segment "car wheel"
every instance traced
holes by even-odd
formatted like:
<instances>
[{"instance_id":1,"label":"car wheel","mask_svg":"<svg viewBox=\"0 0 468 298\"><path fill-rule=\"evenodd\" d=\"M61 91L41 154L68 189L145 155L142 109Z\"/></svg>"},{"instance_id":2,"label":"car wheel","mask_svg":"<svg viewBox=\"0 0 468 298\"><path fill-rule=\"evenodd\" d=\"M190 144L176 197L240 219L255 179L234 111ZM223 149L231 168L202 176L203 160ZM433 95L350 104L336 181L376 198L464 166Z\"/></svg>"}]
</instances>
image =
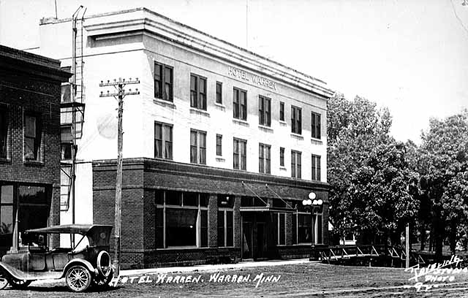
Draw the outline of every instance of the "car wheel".
<instances>
[{"instance_id":1,"label":"car wheel","mask_svg":"<svg viewBox=\"0 0 468 298\"><path fill-rule=\"evenodd\" d=\"M10 278L9 281L10 284L13 288L18 289L23 289L27 287L31 282L32 281L27 280L23 280L12 278Z\"/></svg>"},{"instance_id":2,"label":"car wheel","mask_svg":"<svg viewBox=\"0 0 468 298\"><path fill-rule=\"evenodd\" d=\"M97 269L100 275L102 275L105 279L109 276L111 275L112 269L111 258L108 252L104 251L102 251L98 254L97 259Z\"/></svg>"},{"instance_id":3,"label":"car wheel","mask_svg":"<svg viewBox=\"0 0 468 298\"><path fill-rule=\"evenodd\" d=\"M90 273L88 269L81 265L73 265L68 269L65 277L67 286L73 291L77 292L81 292L86 290L90 286L92 278Z\"/></svg>"},{"instance_id":4,"label":"car wheel","mask_svg":"<svg viewBox=\"0 0 468 298\"><path fill-rule=\"evenodd\" d=\"M0 290L2 290L7 287L7 286L9 282L7 278L5 273L4 273L2 269L0 269Z\"/></svg>"}]
</instances>

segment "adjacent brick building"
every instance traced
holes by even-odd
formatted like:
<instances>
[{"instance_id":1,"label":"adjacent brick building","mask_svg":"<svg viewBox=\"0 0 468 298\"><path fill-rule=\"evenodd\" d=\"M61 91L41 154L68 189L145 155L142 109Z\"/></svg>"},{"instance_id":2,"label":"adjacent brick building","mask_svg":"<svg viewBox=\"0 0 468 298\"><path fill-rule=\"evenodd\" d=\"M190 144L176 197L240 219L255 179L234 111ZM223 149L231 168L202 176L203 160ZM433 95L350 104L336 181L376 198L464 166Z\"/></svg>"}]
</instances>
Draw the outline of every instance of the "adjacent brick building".
<instances>
[{"instance_id":1,"label":"adjacent brick building","mask_svg":"<svg viewBox=\"0 0 468 298\"><path fill-rule=\"evenodd\" d=\"M71 20L43 19L41 26L41 54L61 59L65 66L77 61L84 61L79 73L86 110L81 138L77 142L77 188L76 211L64 211L61 218L68 219L70 212L75 212L78 222L114 223L114 209L117 145L116 101L112 98L99 96L115 90L98 86L103 80L139 78L139 85L126 85L125 90L139 88L140 94L127 96L124 100L124 120L122 220L122 266L127 267L148 267L164 265L188 264L247 259L309 257L311 244L326 244L328 240L328 188L326 173L326 101L332 94L324 82L143 8L86 17L77 29L83 42L79 58L71 56L72 51L68 44L60 42L72 34ZM302 203L311 193L324 202L323 208L312 216Z\"/></svg>"},{"instance_id":2,"label":"adjacent brick building","mask_svg":"<svg viewBox=\"0 0 468 298\"><path fill-rule=\"evenodd\" d=\"M0 225L0 255L19 248L23 231L30 228L36 228L59 223L60 179L60 104L61 82L67 81L70 74L62 71L60 67L60 61L29 53L0 45Z\"/></svg>"}]
</instances>

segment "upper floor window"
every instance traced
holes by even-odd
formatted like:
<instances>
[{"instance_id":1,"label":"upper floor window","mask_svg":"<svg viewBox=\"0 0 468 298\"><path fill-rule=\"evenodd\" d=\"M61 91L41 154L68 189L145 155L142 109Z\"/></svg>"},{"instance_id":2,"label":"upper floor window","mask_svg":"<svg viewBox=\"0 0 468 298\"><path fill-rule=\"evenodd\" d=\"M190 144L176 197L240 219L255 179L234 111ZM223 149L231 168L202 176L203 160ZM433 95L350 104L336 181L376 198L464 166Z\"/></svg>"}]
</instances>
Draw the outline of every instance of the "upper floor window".
<instances>
[{"instance_id":1,"label":"upper floor window","mask_svg":"<svg viewBox=\"0 0 468 298\"><path fill-rule=\"evenodd\" d=\"M233 143L233 168L235 169L246 170L246 157L247 141L245 140L234 138Z\"/></svg>"},{"instance_id":2,"label":"upper floor window","mask_svg":"<svg viewBox=\"0 0 468 298\"><path fill-rule=\"evenodd\" d=\"M169 101L173 101L173 69L172 67L155 62L154 67L154 94L155 98L157 98Z\"/></svg>"},{"instance_id":3,"label":"upper floor window","mask_svg":"<svg viewBox=\"0 0 468 298\"><path fill-rule=\"evenodd\" d=\"M193 163L202 164L206 164L206 132L202 131L195 130L191 130L190 143L190 162Z\"/></svg>"},{"instance_id":4,"label":"upper floor window","mask_svg":"<svg viewBox=\"0 0 468 298\"><path fill-rule=\"evenodd\" d=\"M222 83L220 82L216 82L216 103L221 104L223 103L222 92Z\"/></svg>"},{"instance_id":5,"label":"upper floor window","mask_svg":"<svg viewBox=\"0 0 468 298\"><path fill-rule=\"evenodd\" d=\"M4 158L4 159L8 158L8 112L7 108L2 108L4 107L0 106L0 158Z\"/></svg>"},{"instance_id":6,"label":"upper floor window","mask_svg":"<svg viewBox=\"0 0 468 298\"><path fill-rule=\"evenodd\" d=\"M190 79L190 99L191 107L203 110L207 110L206 91L206 78L193 74L191 74Z\"/></svg>"},{"instance_id":7,"label":"upper floor window","mask_svg":"<svg viewBox=\"0 0 468 298\"><path fill-rule=\"evenodd\" d=\"M285 121L285 112L284 114L285 108L285 104L284 102L280 102L280 111L279 120L281 121Z\"/></svg>"},{"instance_id":8,"label":"upper floor window","mask_svg":"<svg viewBox=\"0 0 468 298\"><path fill-rule=\"evenodd\" d=\"M285 166L285 149L284 147L280 147L280 166L283 167Z\"/></svg>"},{"instance_id":9,"label":"upper floor window","mask_svg":"<svg viewBox=\"0 0 468 298\"><path fill-rule=\"evenodd\" d=\"M64 160L71 160L73 155L72 149L73 143L72 125L70 124L65 124L61 125L61 159Z\"/></svg>"},{"instance_id":10,"label":"upper floor window","mask_svg":"<svg viewBox=\"0 0 468 298\"><path fill-rule=\"evenodd\" d=\"M293 150L291 152L291 177L296 178L301 178L301 152Z\"/></svg>"},{"instance_id":11,"label":"upper floor window","mask_svg":"<svg viewBox=\"0 0 468 298\"><path fill-rule=\"evenodd\" d=\"M312 155L312 159L311 174L311 179L313 180L320 181L321 179L321 156L317 155Z\"/></svg>"},{"instance_id":12,"label":"upper floor window","mask_svg":"<svg viewBox=\"0 0 468 298\"><path fill-rule=\"evenodd\" d=\"M158 122L155 122L155 141L154 146L155 150L154 155L157 158L163 158L172 160L173 156L173 134L172 129L173 129L172 125Z\"/></svg>"},{"instance_id":13,"label":"upper floor window","mask_svg":"<svg viewBox=\"0 0 468 298\"><path fill-rule=\"evenodd\" d=\"M243 120L247 120L247 91L235 88L234 87L233 102L233 117L237 119Z\"/></svg>"},{"instance_id":14,"label":"upper floor window","mask_svg":"<svg viewBox=\"0 0 468 298\"><path fill-rule=\"evenodd\" d=\"M263 96L259 96L259 123L260 125L271 126L271 99Z\"/></svg>"},{"instance_id":15,"label":"upper floor window","mask_svg":"<svg viewBox=\"0 0 468 298\"><path fill-rule=\"evenodd\" d=\"M271 146L269 145L264 144L260 143L259 146L259 172L261 173L265 173L270 174L271 172Z\"/></svg>"},{"instance_id":16,"label":"upper floor window","mask_svg":"<svg viewBox=\"0 0 468 298\"><path fill-rule=\"evenodd\" d=\"M222 135L218 134L216 136L216 155L218 156L222 156Z\"/></svg>"},{"instance_id":17,"label":"upper floor window","mask_svg":"<svg viewBox=\"0 0 468 298\"><path fill-rule=\"evenodd\" d=\"M26 161L40 161L41 155L41 146L42 128L40 118L38 115L30 114L25 114L24 119L24 157Z\"/></svg>"},{"instance_id":18,"label":"upper floor window","mask_svg":"<svg viewBox=\"0 0 468 298\"><path fill-rule=\"evenodd\" d=\"M291 129L292 133L301 134L302 134L302 113L301 108L293 106L291 108Z\"/></svg>"},{"instance_id":19,"label":"upper floor window","mask_svg":"<svg viewBox=\"0 0 468 298\"><path fill-rule=\"evenodd\" d=\"M321 114L312 112L311 117L311 137L313 138L320 139L321 137Z\"/></svg>"}]
</instances>

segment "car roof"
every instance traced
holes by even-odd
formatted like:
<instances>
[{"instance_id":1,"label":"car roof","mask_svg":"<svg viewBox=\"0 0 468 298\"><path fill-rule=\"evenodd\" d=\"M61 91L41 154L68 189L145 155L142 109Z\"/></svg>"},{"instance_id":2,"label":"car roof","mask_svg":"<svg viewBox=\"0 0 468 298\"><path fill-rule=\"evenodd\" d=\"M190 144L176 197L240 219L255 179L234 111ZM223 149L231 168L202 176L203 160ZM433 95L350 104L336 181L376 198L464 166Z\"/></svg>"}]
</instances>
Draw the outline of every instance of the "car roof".
<instances>
[{"instance_id":1,"label":"car roof","mask_svg":"<svg viewBox=\"0 0 468 298\"><path fill-rule=\"evenodd\" d=\"M107 230L113 227L109 225L89 224L68 224L66 225L59 225L41 228L34 229L30 229L25 231L27 233L41 233L62 234L60 233L67 234L80 234L84 235L88 233L92 229L94 228Z\"/></svg>"}]
</instances>

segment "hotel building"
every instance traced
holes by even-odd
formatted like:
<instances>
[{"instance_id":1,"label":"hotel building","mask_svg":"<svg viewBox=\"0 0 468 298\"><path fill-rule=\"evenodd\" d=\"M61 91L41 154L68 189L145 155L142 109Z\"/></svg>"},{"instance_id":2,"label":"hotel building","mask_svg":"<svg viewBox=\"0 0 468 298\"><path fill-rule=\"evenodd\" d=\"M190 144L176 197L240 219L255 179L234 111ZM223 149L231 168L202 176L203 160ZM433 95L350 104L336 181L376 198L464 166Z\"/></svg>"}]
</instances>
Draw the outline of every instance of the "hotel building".
<instances>
[{"instance_id":1,"label":"hotel building","mask_svg":"<svg viewBox=\"0 0 468 298\"><path fill-rule=\"evenodd\" d=\"M113 224L116 182L117 132L117 101L112 97L101 96L115 91L113 87L100 87L101 82L123 79L140 83L125 85L126 92L138 88L139 94L125 96L123 110L122 261L123 267L147 267L233 261L309 257L312 245L328 244L328 199L326 139L327 100L333 95L324 82L158 14L144 7L112 13L88 16L79 13L69 20L42 19L40 53L58 59L75 74L69 85L63 84L63 102L77 103L79 107L74 126L67 115L73 104L63 105L62 123L63 159L70 159L71 151L76 152L74 197L70 193L66 177L62 177L62 222ZM312 193L324 203L312 214L301 203ZM75 136L66 137L71 130Z\"/></svg>"}]
</instances>

